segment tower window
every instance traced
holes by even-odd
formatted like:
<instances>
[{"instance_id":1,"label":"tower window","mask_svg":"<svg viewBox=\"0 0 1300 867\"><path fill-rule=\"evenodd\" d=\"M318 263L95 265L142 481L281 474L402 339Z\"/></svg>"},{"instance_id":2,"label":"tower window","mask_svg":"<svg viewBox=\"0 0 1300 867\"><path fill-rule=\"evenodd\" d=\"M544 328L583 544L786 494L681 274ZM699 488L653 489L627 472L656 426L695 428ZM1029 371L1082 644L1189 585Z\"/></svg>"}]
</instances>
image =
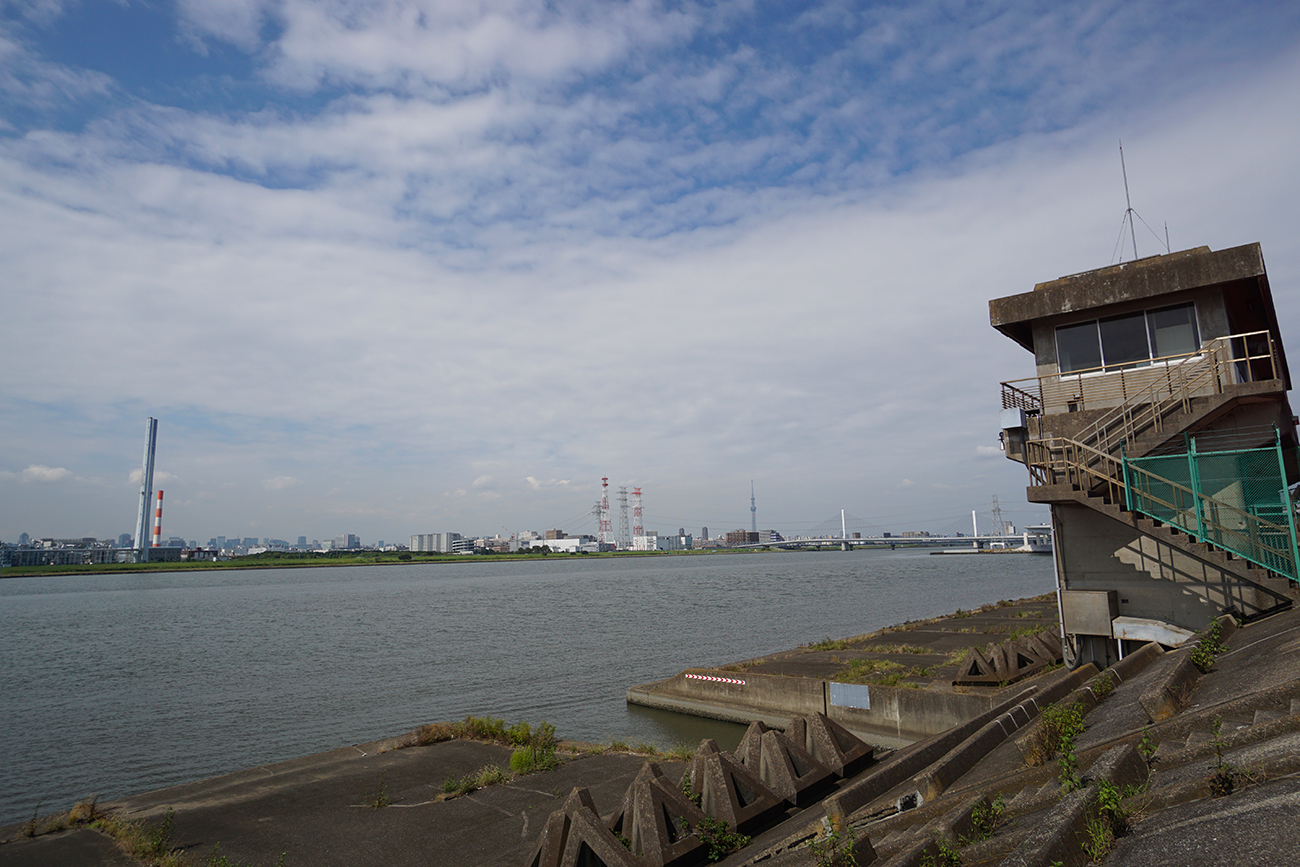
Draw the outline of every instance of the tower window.
<instances>
[{"instance_id":1,"label":"tower window","mask_svg":"<svg viewBox=\"0 0 1300 867\"><path fill-rule=\"evenodd\" d=\"M1109 371L1148 364L1154 360L1194 352L1201 346L1194 305L1188 303L1169 307L1061 326L1056 329L1057 357L1060 372Z\"/></svg>"}]
</instances>

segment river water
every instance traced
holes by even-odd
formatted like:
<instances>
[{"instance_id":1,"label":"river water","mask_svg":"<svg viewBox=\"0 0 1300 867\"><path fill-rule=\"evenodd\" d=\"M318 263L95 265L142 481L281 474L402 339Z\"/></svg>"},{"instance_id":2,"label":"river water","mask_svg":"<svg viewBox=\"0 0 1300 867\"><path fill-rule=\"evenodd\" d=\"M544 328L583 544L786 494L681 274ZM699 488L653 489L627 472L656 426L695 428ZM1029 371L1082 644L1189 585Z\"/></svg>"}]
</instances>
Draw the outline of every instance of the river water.
<instances>
[{"instance_id":1,"label":"river water","mask_svg":"<svg viewBox=\"0 0 1300 867\"><path fill-rule=\"evenodd\" d=\"M1054 588L1050 556L930 556L922 551L839 551L628 558L552 558L537 562L474 561L418 565L0 579L0 745L0 824L63 809L92 792L109 799L402 733L422 723L482 715L555 724L560 737L603 742L695 743L706 735L733 746L743 729L625 704L626 687L671 676L687 667L724 664L1002 599L1038 595Z\"/></svg>"}]
</instances>

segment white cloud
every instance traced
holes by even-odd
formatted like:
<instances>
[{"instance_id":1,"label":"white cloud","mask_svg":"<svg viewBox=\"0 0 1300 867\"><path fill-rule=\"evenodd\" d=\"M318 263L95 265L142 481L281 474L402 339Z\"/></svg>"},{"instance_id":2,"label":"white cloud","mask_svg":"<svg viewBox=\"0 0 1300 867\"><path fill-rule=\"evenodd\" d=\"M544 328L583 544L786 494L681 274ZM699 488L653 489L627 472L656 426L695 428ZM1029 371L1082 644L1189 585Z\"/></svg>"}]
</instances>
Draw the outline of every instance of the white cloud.
<instances>
[{"instance_id":1,"label":"white cloud","mask_svg":"<svg viewBox=\"0 0 1300 867\"><path fill-rule=\"evenodd\" d=\"M42 465L30 465L22 473L23 480L29 482L58 482L73 476L72 471L62 467L50 467Z\"/></svg>"},{"instance_id":2,"label":"white cloud","mask_svg":"<svg viewBox=\"0 0 1300 867\"><path fill-rule=\"evenodd\" d=\"M179 481L178 476L169 472L155 468L153 479L155 487L170 483ZM137 468L131 471L128 476L128 484L135 486L140 485L143 477L143 469Z\"/></svg>"},{"instance_id":3,"label":"white cloud","mask_svg":"<svg viewBox=\"0 0 1300 867\"><path fill-rule=\"evenodd\" d=\"M0 400L24 410L0 421L10 466L66 463L118 479L139 459L139 422L161 416L159 476L200 492L174 517L205 538L241 522L269 524L258 535L331 537L342 513L370 535L583 522L601 476L642 480L648 509L667 526L747 526L750 478L772 524L820 521L843 506L864 512L961 513L997 492L1010 501L1024 485L1024 471L997 451L997 381L1032 374L1032 358L987 326L987 299L1030 289L1035 282L1108 263L1124 201L1114 141L1123 134L1137 209L1156 226L1169 217L1174 247L1263 241L1285 335L1300 321L1300 243L1286 232L1300 182L1290 168L1299 140L1296 54L1274 60L1221 37L1219 61L1187 58L1224 32L1161 31L1150 52L1127 52L1150 33L1150 6L965 13L943 25L939 5L818 7L800 18L730 4L675 13L655 4L258 2L185 2L180 11L195 40L243 46L260 69L268 107L245 111L238 102L162 106L89 73L44 60L31 39L0 55L13 100L34 104L43 88L70 104L98 86L109 97L85 118L37 124L0 140L0 255L6 263L8 333L0 358L26 373L0 387ZM59 510L53 501L0 504L0 536L26 521L117 524L133 520L133 497L105 498ZM813 50L826 27L850 34L826 52ZM1128 83L1168 63L1147 96ZM520 492L485 504L502 478ZM303 101L280 83L317 91Z\"/></svg>"}]
</instances>

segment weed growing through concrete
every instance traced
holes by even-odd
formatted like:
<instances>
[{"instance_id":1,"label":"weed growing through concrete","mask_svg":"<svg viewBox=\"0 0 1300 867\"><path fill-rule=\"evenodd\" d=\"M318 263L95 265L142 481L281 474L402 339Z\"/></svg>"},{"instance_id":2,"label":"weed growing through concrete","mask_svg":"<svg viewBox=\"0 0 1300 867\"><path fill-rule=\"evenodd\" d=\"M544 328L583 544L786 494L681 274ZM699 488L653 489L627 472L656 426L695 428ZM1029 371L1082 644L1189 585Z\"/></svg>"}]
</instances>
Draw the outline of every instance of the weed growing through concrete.
<instances>
[{"instance_id":1,"label":"weed growing through concrete","mask_svg":"<svg viewBox=\"0 0 1300 867\"><path fill-rule=\"evenodd\" d=\"M116 814L101 814L90 826L114 839L125 852L150 867L185 867L186 859L182 853L172 848L172 827L175 813L169 807L163 819L157 826L149 826L142 822L130 822Z\"/></svg>"},{"instance_id":2,"label":"weed growing through concrete","mask_svg":"<svg viewBox=\"0 0 1300 867\"><path fill-rule=\"evenodd\" d=\"M1078 759L1074 749L1074 734L1062 736L1058 749L1059 754L1058 763L1058 781L1064 794L1080 789L1084 785L1079 770Z\"/></svg>"},{"instance_id":3,"label":"weed growing through concrete","mask_svg":"<svg viewBox=\"0 0 1300 867\"><path fill-rule=\"evenodd\" d=\"M899 654L924 654L932 652L929 648L916 645L906 644L883 644L881 645L869 645L861 649L867 652L876 653Z\"/></svg>"},{"instance_id":4,"label":"weed growing through concrete","mask_svg":"<svg viewBox=\"0 0 1300 867\"><path fill-rule=\"evenodd\" d=\"M713 817L705 817L693 830L707 848L706 856L711 863L721 860L728 855L748 845L752 839L748 836L731 831L729 823Z\"/></svg>"},{"instance_id":5,"label":"weed growing through concrete","mask_svg":"<svg viewBox=\"0 0 1300 867\"><path fill-rule=\"evenodd\" d=\"M1102 673L1095 678L1092 684L1091 688L1094 695L1098 701L1103 701L1114 689L1114 683L1110 675L1106 673Z\"/></svg>"},{"instance_id":6,"label":"weed growing through concrete","mask_svg":"<svg viewBox=\"0 0 1300 867\"><path fill-rule=\"evenodd\" d=\"M940 833L936 832L934 840L936 848L934 852L925 854L920 861L921 867L960 867L961 863L960 853L957 844L950 838Z\"/></svg>"},{"instance_id":7,"label":"weed growing through concrete","mask_svg":"<svg viewBox=\"0 0 1300 867\"><path fill-rule=\"evenodd\" d=\"M691 777L691 773L689 770L683 774L680 786L683 794L686 798L698 807L702 807L702 793L694 792Z\"/></svg>"},{"instance_id":8,"label":"weed growing through concrete","mask_svg":"<svg viewBox=\"0 0 1300 867\"><path fill-rule=\"evenodd\" d=\"M960 842L966 844L990 839L995 833L1005 816L1006 806L1004 795L1000 794L992 801L984 800L975 806L971 814L971 835Z\"/></svg>"},{"instance_id":9,"label":"weed growing through concrete","mask_svg":"<svg viewBox=\"0 0 1300 867\"><path fill-rule=\"evenodd\" d=\"M1083 731L1083 709L1076 701L1066 704L1058 702L1047 707L1043 712L1040 720L1029 740L1026 751L1026 763L1032 766L1044 764L1060 753L1061 744L1067 737L1072 746L1074 736Z\"/></svg>"},{"instance_id":10,"label":"weed growing through concrete","mask_svg":"<svg viewBox=\"0 0 1300 867\"><path fill-rule=\"evenodd\" d=\"M1190 652L1191 660L1203 674L1208 672L1218 657L1229 648L1220 641L1221 629L1220 622L1216 619L1210 622L1205 635Z\"/></svg>"},{"instance_id":11,"label":"weed growing through concrete","mask_svg":"<svg viewBox=\"0 0 1300 867\"><path fill-rule=\"evenodd\" d=\"M821 641L812 643L808 645L804 648L804 652L817 652L833 650L842 650L849 649L854 645L854 640L848 639L832 639L828 638Z\"/></svg>"},{"instance_id":12,"label":"weed growing through concrete","mask_svg":"<svg viewBox=\"0 0 1300 867\"><path fill-rule=\"evenodd\" d=\"M823 828L825 836L813 839L808 845L815 867L858 867L854 850L856 842L856 834L851 824L831 823L830 819L823 819Z\"/></svg>"},{"instance_id":13,"label":"weed growing through concrete","mask_svg":"<svg viewBox=\"0 0 1300 867\"><path fill-rule=\"evenodd\" d=\"M1142 732L1141 737L1136 746L1138 752L1148 767L1151 767L1157 762L1156 755L1158 748L1158 744L1149 731L1148 727L1144 726Z\"/></svg>"},{"instance_id":14,"label":"weed growing through concrete","mask_svg":"<svg viewBox=\"0 0 1300 867\"><path fill-rule=\"evenodd\" d=\"M389 796L386 791L385 780L386 771L381 771L377 790L375 794L368 803L373 809L381 809L388 806L390 802Z\"/></svg>"},{"instance_id":15,"label":"weed growing through concrete","mask_svg":"<svg viewBox=\"0 0 1300 867\"><path fill-rule=\"evenodd\" d=\"M504 783L510 780L509 774L501 767L488 764L462 778L449 778L443 781L442 788L443 793L453 797L469 794L481 788Z\"/></svg>"},{"instance_id":16,"label":"weed growing through concrete","mask_svg":"<svg viewBox=\"0 0 1300 867\"><path fill-rule=\"evenodd\" d=\"M220 853L220 843L214 844L214 846L211 854L204 867L252 867L252 865L246 865L240 862L233 861ZM279 858L275 863L275 867L283 867L287 857L287 853L282 852Z\"/></svg>"},{"instance_id":17,"label":"weed growing through concrete","mask_svg":"<svg viewBox=\"0 0 1300 867\"><path fill-rule=\"evenodd\" d=\"M1083 842L1083 849L1091 861L1102 861L1113 847L1115 840L1127 833L1129 826L1128 814L1122 803L1123 796L1118 786L1105 779L1099 781L1095 810L1085 821L1086 838Z\"/></svg>"},{"instance_id":18,"label":"weed growing through concrete","mask_svg":"<svg viewBox=\"0 0 1300 867\"><path fill-rule=\"evenodd\" d=\"M1006 634L1009 640L1014 640L1024 637L1036 635L1046 631L1047 626L1039 625L1025 625L1017 627L1009 624L1000 624L990 628L987 632L999 634Z\"/></svg>"},{"instance_id":19,"label":"weed growing through concrete","mask_svg":"<svg viewBox=\"0 0 1300 867\"><path fill-rule=\"evenodd\" d=\"M1212 737L1211 742L1215 755L1215 762L1212 768L1209 784L1212 795L1216 797L1227 796L1233 792L1238 772L1236 768L1224 759L1224 750L1227 745L1221 733L1222 717L1216 717L1211 726Z\"/></svg>"}]
</instances>

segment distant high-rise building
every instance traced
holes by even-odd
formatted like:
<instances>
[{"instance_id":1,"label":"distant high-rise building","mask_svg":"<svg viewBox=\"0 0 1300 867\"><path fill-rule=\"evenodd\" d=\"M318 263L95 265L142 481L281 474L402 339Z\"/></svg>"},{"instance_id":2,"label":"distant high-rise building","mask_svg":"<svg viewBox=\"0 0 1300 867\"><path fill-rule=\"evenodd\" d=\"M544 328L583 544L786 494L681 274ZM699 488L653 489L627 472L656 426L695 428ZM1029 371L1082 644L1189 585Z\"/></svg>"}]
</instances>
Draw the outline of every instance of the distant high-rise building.
<instances>
[{"instance_id":1,"label":"distant high-rise building","mask_svg":"<svg viewBox=\"0 0 1300 867\"><path fill-rule=\"evenodd\" d=\"M25 546L29 544L31 538L29 534L24 532L19 535L19 545Z\"/></svg>"},{"instance_id":2,"label":"distant high-rise building","mask_svg":"<svg viewBox=\"0 0 1300 867\"><path fill-rule=\"evenodd\" d=\"M129 548L133 546L131 544L132 538L129 533L121 533L117 539L117 547L122 548Z\"/></svg>"},{"instance_id":3,"label":"distant high-rise building","mask_svg":"<svg viewBox=\"0 0 1300 867\"><path fill-rule=\"evenodd\" d=\"M302 548L306 547L307 543L307 539L305 535L300 535L297 540L297 547Z\"/></svg>"},{"instance_id":4,"label":"distant high-rise building","mask_svg":"<svg viewBox=\"0 0 1300 867\"><path fill-rule=\"evenodd\" d=\"M456 542L462 539L460 533L432 533L413 535L410 538L409 550L413 551L424 552L452 553Z\"/></svg>"},{"instance_id":5,"label":"distant high-rise building","mask_svg":"<svg viewBox=\"0 0 1300 867\"><path fill-rule=\"evenodd\" d=\"M707 541L710 539L709 535L708 526L703 526L701 532L701 536L702 540Z\"/></svg>"}]
</instances>

